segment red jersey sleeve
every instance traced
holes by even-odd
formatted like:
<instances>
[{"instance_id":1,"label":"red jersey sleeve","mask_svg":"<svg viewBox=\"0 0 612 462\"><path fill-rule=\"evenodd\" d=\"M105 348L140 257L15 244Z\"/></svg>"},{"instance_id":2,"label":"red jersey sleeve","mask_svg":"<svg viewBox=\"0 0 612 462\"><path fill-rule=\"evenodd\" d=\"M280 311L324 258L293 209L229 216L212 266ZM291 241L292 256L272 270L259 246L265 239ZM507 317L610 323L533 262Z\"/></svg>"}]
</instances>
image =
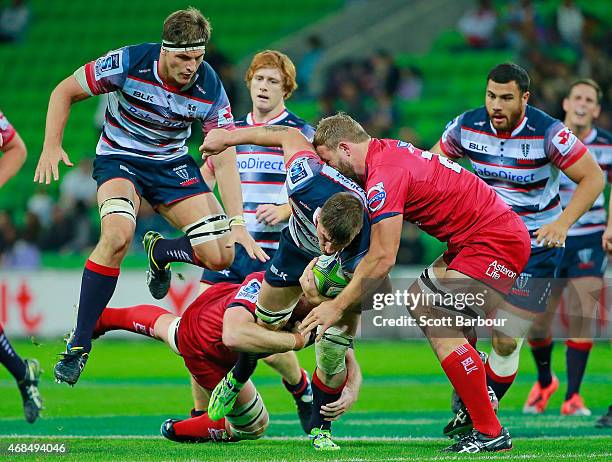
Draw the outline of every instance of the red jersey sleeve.
<instances>
[{"instance_id":1,"label":"red jersey sleeve","mask_svg":"<svg viewBox=\"0 0 612 462\"><path fill-rule=\"evenodd\" d=\"M0 149L5 145L6 145L15 137L16 131L1 111L0 114Z\"/></svg>"},{"instance_id":2,"label":"red jersey sleeve","mask_svg":"<svg viewBox=\"0 0 612 462\"><path fill-rule=\"evenodd\" d=\"M450 158L455 159L461 158L464 154L461 142L461 121L463 117L463 113L448 123L439 141L440 147L443 153Z\"/></svg>"},{"instance_id":3,"label":"red jersey sleeve","mask_svg":"<svg viewBox=\"0 0 612 462\"><path fill-rule=\"evenodd\" d=\"M367 202L368 210L372 225L384 219L401 214L403 215L409 189L410 181L410 175L404 168L388 165L378 165L368 172L367 187Z\"/></svg>"},{"instance_id":4,"label":"red jersey sleeve","mask_svg":"<svg viewBox=\"0 0 612 462\"><path fill-rule=\"evenodd\" d=\"M587 150L586 146L563 124L559 120L549 127L545 134L544 144L546 154L554 165L563 170L571 166L584 155Z\"/></svg>"}]
</instances>

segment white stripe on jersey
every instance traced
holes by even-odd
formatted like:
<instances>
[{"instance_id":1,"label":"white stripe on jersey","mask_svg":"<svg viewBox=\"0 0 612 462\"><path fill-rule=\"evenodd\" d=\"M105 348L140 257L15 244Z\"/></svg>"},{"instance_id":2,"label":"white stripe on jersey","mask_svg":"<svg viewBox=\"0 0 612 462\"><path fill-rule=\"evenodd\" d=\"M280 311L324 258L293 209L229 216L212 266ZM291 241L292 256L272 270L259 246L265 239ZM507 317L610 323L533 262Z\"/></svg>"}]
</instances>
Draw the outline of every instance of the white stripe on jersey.
<instances>
[{"instance_id":1,"label":"white stripe on jersey","mask_svg":"<svg viewBox=\"0 0 612 462\"><path fill-rule=\"evenodd\" d=\"M529 161L540 161L547 158L544 149L544 137L524 138L499 138L494 135L461 128L461 144L464 149L471 152L476 151L495 158L496 164L481 161L470 156L470 162L477 175L486 181L494 182L498 180L514 184L494 184L490 185L508 205L518 207L533 207L537 205L541 210L556 197L559 185L559 170L550 162L540 166L530 166ZM562 210L559 206L542 212L521 213L520 215L528 230L533 230L558 218ZM548 179L544 185L537 187L532 185ZM516 165L504 165L505 160Z\"/></svg>"}]
</instances>

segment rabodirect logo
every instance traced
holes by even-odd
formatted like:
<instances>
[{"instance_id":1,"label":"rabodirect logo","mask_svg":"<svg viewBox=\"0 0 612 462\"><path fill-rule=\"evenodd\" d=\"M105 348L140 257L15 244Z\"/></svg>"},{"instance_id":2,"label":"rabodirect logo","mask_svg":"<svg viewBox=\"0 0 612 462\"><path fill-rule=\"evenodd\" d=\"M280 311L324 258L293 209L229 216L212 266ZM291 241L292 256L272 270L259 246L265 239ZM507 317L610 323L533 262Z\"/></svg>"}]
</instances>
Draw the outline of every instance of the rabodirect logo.
<instances>
[{"instance_id":1,"label":"rabodirect logo","mask_svg":"<svg viewBox=\"0 0 612 462\"><path fill-rule=\"evenodd\" d=\"M269 160L265 160L255 157L249 157L246 159L237 159L237 166L240 171L255 170L267 172L273 171L271 172L285 173L284 162L283 160L278 160L273 161Z\"/></svg>"},{"instance_id":2,"label":"rabodirect logo","mask_svg":"<svg viewBox=\"0 0 612 462\"><path fill-rule=\"evenodd\" d=\"M534 173L526 175L516 175L510 172L502 170L498 171L490 170L486 167L482 167L474 166L474 169L479 176L484 177L493 178L497 178L518 183L527 183L535 181L535 175Z\"/></svg>"}]
</instances>

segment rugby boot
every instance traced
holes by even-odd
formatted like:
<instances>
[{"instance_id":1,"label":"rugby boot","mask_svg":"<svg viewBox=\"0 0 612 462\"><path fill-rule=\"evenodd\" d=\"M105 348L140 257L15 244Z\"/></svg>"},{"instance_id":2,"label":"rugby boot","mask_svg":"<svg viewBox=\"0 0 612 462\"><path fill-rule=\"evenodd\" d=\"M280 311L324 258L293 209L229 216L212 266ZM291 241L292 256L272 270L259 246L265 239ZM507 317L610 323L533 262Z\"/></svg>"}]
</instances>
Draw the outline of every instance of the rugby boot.
<instances>
[{"instance_id":1,"label":"rugby boot","mask_svg":"<svg viewBox=\"0 0 612 462\"><path fill-rule=\"evenodd\" d=\"M232 371L229 371L227 375L221 380L214 389L211 395L208 407L208 414L211 420L216 421L226 416L232 409L240 391L244 385L235 379Z\"/></svg>"},{"instance_id":2,"label":"rugby boot","mask_svg":"<svg viewBox=\"0 0 612 462\"><path fill-rule=\"evenodd\" d=\"M442 450L444 452L468 453L489 452L508 451L512 449L512 441L508 430L502 427L500 435L493 437L487 436L475 430L462 436L458 441Z\"/></svg>"},{"instance_id":3,"label":"rugby boot","mask_svg":"<svg viewBox=\"0 0 612 462\"><path fill-rule=\"evenodd\" d=\"M67 345L66 350L62 355L62 358L55 364L54 371L55 378L57 383L65 382L71 385L76 384L84 367L89 357L89 353L85 351L83 347Z\"/></svg>"},{"instance_id":4,"label":"rugby boot","mask_svg":"<svg viewBox=\"0 0 612 462\"><path fill-rule=\"evenodd\" d=\"M569 399L564 401L561 408L561 414L565 416L591 416L592 413L591 410L586 407L582 398L578 393L574 393Z\"/></svg>"},{"instance_id":5,"label":"rugby boot","mask_svg":"<svg viewBox=\"0 0 612 462\"><path fill-rule=\"evenodd\" d=\"M595 423L596 428L612 428L612 406L610 406L607 413L603 415L598 419L597 418L596 425Z\"/></svg>"},{"instance_id":6,"label":"rugby boot","mask_svg":"<svg viewBox=\"0 0 612 462\"><path fill-rule=\"evenodd\" d=\"M22 398L25 418L27 422L34 423L40 415L40 412L43 408L43 402L38 387L39 380L41 373L39 362L35 359L25 359L26 373L24 378L18 382L18 387L20 391Z\"/></svg>"},{"instance_id":7,"label":"rugby boot","mask_svg":"<svg viewBox=\"0 0 612 462\"><path fill-rule=\"evenodd\" d=\"M146 279L147 285L152 296L158 300L163 299L167 294L169 290L171 281L171 273L170 264L166 264L164 268L159 268L153 257L153 250L157 241L163 238L161 234L155 231L148 231L143 238L143 245L147 255L148 263L148 269L146 273Z\"/></svg>"},{"instance_id":8,"label":"rugby boot","mask_svg":"<svg viewBox=\"0 0 612 462\"><path fill-rule=\"evenodd\" d=\"M174 424L182 420L177 419L168 419L162 423L160 431L162 436L172 441L182 443L201 443L213 441L214 442L226 442L230 441L230 437L225 430L209 430L210 434L210 437L200 437L185 435L177 435L174 429Z\"/></svg>"},{"instance_id":9,"label":"rugby boot","mask_svg":"<svg viewBox=\"0 0 612 462\"><path fill-rule=\"evenodd\" d=\"M460 399L461 405L459 409L455 414L455 417L445 426L443 433L450 438L467 434L473 429L473 421L467 409ZM497 413L499 406L499 402L493 389L489 386L488 389L488 395L495 412Z\"/></svg>"},{"instance_id":10,"label":"rugby boot","mask_svg":"<svg viewBox=\"0 0 612 462\"><path fill-rule=\"evenodd\" d=\"M340 446L333 442L331 438L331 431L329 430L318 428L313 428L310 433L310 437L312 441L312 445L315 450L322 451L335 451L340 449Z\"/></svg>"},{"instance_id":11,"label":"rugby boot","mask_svg":"<svg viewBox=\"0 0 612 462\"><path fill-rule=\"evenodd\" d=\"M551 383L546 387L542 387L538 381L532 387L523 408L523 414L540 414L544 413L551 396L559 388L559 380L553 373Z\"/></svg>"}]
</instances>

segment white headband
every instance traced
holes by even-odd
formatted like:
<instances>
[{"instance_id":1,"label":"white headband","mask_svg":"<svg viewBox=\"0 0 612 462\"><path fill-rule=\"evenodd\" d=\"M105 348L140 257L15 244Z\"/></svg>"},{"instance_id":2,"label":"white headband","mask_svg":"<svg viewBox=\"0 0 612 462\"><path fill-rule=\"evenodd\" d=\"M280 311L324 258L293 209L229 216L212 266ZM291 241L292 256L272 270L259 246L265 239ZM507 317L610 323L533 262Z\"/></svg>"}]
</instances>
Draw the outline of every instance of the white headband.
<instances>
[{"instance_id":1,"label":"white headband","mask_svg":"<svg viewBox=\"0 0 612 462\"><path fill-rule=\"evenodd\" d=\"M162 49L166 51L173 52L178 52L201 51L205 51L206 42L202 40L202 41L191 43L184 43L174 42L162 41Z\"/></svg>"}]
</instances>

